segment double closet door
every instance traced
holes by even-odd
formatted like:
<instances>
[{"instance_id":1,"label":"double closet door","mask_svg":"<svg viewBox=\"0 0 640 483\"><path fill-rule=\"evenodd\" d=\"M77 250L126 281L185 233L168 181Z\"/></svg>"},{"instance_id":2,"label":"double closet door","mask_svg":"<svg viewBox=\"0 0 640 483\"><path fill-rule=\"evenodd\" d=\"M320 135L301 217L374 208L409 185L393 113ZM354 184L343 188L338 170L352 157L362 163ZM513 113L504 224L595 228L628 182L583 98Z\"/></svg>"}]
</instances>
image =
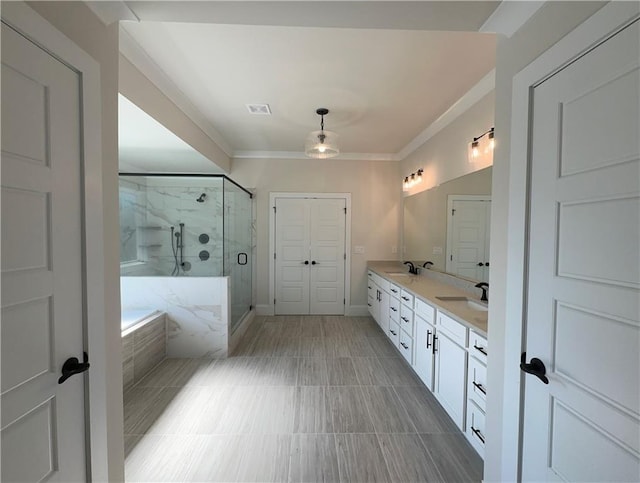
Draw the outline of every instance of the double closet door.
<instances>
[{"instance_id":1,"label":"double closet door","mask_svg":"<svg viewBox=\"0 0 640 483\"><path fill-rule=\"evenodd\" d=\"M342 198L275 198L275 314L280 315L292 314L343 315L345 310L345 264L346 200Z\"/></svg>"}]
</instances>

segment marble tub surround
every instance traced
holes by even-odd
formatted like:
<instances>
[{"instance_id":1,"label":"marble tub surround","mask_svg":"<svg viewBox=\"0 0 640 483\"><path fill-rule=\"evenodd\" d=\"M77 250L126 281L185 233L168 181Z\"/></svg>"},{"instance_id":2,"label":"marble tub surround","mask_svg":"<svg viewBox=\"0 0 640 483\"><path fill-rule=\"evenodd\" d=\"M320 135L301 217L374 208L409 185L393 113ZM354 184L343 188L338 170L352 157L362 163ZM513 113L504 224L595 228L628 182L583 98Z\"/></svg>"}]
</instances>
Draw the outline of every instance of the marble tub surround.
<instances>
[{"instance_id":1,"label":"marble tub surround","mask_svg":"<svg viewBox=\"0 0 640 483\"><path fill-rule=\"evenodd\" d=\"M123 310L132 310L151 307L165 313L167 321L167 357L196 358L223 358L227 356L229 340L229 277L121 277L121 302Z\"/></svg>"},{"instance_id":2,"label":"marble tub surround","mask_svg":"<svg viewBox=\"0 0 640 483\"><path fill-rule=\"evenodd\" d=\"M138 323L123 331L122 341L123 387L125 391L140 381L157 365L166 358L166 343L167 335L165 314L156 311Z\"/></svg>"},{"instance_id":3,"label":"marble tub surround","mask_svg":"<svg viewBox=\"0 0 640 483\"><path fill-rule=\"evenodd\" d=\"M444 301L437 298L442 296L451 297L467 297L483 304L480 300L473 282L461 279L445 274L422 269L419 275L409 275L407 266L397 261L368 261L367 268L382 277L412 292L419 298L446 314L452 317L464 325L471 328L482 335L487 336L488 328L488 312L480 312L467 307L463 304ZM448 280L440 276L458 280L458 284L454 285L448 284Z\"/></svg>"}]
</instances>

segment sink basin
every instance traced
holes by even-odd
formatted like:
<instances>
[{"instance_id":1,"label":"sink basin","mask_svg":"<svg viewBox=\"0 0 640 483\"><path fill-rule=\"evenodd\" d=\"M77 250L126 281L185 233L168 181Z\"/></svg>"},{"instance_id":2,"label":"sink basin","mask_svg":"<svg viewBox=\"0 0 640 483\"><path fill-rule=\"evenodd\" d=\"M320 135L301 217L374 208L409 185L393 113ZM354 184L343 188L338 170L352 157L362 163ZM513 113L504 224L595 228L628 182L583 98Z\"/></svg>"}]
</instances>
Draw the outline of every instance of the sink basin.
<instances>
[{"instance_id":1,"label":"sink basin","mask_svg":"<svg viewBox=\"0 0 640 483\"><path fill-rule=\"evenodd\" d=\"M482 304L463 296L436 296L436 299L443 301L449 302L460 303L466 305L470 309L481 312L488 312L488 306Z\"/></svg>"},{"instance_id":2,"label":"sink basin","mask_svg":"<svg viewBox=\"0 0 640 483\"><path fill-rule=\"evenodd\" d=\"M405 272L385 272L389 275L396 276L408 276L411 275Z\"/></svg>"}]
</instances>

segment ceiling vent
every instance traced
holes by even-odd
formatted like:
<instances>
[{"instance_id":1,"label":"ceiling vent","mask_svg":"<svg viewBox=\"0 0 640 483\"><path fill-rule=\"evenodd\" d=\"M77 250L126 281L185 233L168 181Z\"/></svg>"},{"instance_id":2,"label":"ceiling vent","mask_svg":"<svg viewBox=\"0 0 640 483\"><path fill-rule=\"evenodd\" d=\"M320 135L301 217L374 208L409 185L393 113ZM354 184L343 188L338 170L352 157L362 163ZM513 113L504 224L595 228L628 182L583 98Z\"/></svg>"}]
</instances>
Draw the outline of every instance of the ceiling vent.
<instances>
[{"instance_id":1,"label":"ceiling vent","mask_svg":"<svg viewBox=\"0 0 640 483\"><path fill-rule=\"evenodd\" d=\"M269 105L267 104L246 104L247 110L248 108L249 113L257 115L271 115L271 111Z\"/></svg>"}]
</instances>

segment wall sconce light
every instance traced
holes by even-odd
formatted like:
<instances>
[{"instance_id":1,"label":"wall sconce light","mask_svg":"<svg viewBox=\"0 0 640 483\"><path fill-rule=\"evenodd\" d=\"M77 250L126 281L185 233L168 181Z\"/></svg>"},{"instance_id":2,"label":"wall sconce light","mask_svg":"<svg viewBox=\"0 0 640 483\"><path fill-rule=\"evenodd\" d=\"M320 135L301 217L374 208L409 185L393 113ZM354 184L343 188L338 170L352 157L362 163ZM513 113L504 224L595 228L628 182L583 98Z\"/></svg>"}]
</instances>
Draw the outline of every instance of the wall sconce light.
<instances>
[{"instance_id":1,"label":"wall sconce light","mask_svg":"<svg viewBox=\"0 0 640 483\"><path fill-rule=\"evenodd\" d=\"M403 185L403 191L408 191L412 187L422 182L422 177L423 169L421 168L416 172L412 173L404 178Z\"/></svg>"},{"instance_id":2,"label":"wall sconce light","mask_svg":"<svg viewBox=\"0 0 640 483\"><path fill-rule=\"evenodd\" d=\"M469 156L469 162L473 162L479 159L483 151L486 154L492 152L495 146L495 135L494 126L488 130L480 135L481 136L474 137L472 142L470 145ZM481 143L485 146L483 150L481 147ZM487 137L484 141L485 135Z\"/></svg>"}]
</instances>

